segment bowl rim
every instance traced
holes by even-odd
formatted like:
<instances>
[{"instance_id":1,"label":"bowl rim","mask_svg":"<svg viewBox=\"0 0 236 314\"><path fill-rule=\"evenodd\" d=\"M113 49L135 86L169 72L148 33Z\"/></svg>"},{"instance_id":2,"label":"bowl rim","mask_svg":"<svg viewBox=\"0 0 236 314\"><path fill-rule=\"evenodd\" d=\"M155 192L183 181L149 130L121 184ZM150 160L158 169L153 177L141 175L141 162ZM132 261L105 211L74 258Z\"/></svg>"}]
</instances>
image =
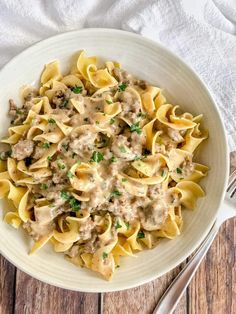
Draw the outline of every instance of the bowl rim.
<instances>
[{"instance_id":1,"label":"bowl rim","mask_svg":"<svg viewBox=\"0 0 236 314\"><path fill-rule=\"evenodd\" d=\"M57 34L37 42L22 51L6 63L0 70L0 76L13 62L17 62L17 59L23 57L42 44L51 45L49 44L55 40L62 40L66 37L73 34L90 33L111 33L115 35L128 37L132 39L141 40L143 44L146 44L150 46L154 46L159 49L165 52L178 62L180 65L188 70L206 94L215 110L215 114L217 114L221 125L222 137L222 142L224 142L224 160L226 172L224 176L224 183L218 207L214 214L208 227L198 238L194 245L184 254L179 259L169 262L167 267L164 267L162 271L157 274L155 273L147 275L144 279L131 284L127 283L124 287L120 288L111 287L108 282L106 287L98 290L94 287L83 289L70 287L69 285L54 281L53 277L44 277L40 274L35 273L29 270L25 267L17 264L17 260L13 260L5 254L0 246L0 253L11 263L20 270L34 278L50 285L73 291L93 293L110 292L121 291L140 286L156 279L162 276L173 269L184 261L188 256L192 254L197 247L202 243L209 232L215 221L220 208L222 205L225 194L229 169L229 151L224 123L220 113L219 109L213 96L204 82L193 68L185 61L183 59L160 43L138 34L123 30L111 28L84 28L82 29L69 31Z\"/></svg>"}]
</instances>

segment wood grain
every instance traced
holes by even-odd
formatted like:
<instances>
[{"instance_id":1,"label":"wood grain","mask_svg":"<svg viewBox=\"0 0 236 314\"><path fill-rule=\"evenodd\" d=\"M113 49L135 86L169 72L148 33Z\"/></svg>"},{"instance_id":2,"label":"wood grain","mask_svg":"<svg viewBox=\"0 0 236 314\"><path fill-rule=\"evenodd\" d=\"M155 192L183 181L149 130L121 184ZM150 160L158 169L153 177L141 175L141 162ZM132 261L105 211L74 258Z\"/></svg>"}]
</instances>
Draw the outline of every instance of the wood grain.
<instances>
[{"instance_id":1,"label":"wood grain","mask_svg":"<svg viewBox=\"0 0 236 314\"><path fill-rule=\"evenodd\" d=\"M17 271L16 281L15 310L14 308L16 314L22 314L20 313L29 314L33 313L36 314L44 314L48 313L53 314L61 314L70 313L68 314L89 313L93 314L97 313L98 307L98 294L94 294L74 292L66 290L51 286L34 279L21 271Z\"/></svg>"},{"instance_id":2,"label":"wood grain","mask_svg":"<svg viewBox=\"0 0 236 314\"><path fill-rule=\"evenodd\" d=\"M236 219L232 219L223 224L219 233L186 292L175 310L175 314L232 314L236 313L236 265L235 261L236 245ZM90 314L99 313L98 294L79 293L65 290L45 284L33 278L18 270L8 262L4 258L0 256L0 280L1 284L0 295L0 314L8 314L12 313L21 314L62 314L66 313L71 314L77 313L82 314ZM168 286L185 264L184 262L164 276L148 284L132 289L126 291L104 294L103 304L104 310L104 314L148 314L152 312L161 296ZM231 170L236 169L236 151L231 157Z\"/></svg>"},{"instance_id":3,"label":"wood grain","mask_svg":"<svg viewBox=\"0 0 236 314\"><path fill-rule=\"evenodd\" d=\"M15 275L16 271L15 267L11 264L4 258L0 255L0 285L1 283L0 290L0 313L3 314L8 314L13 312L14 305L15 285Z\"/></svg>"},{"instance_id":4,"label":"wood grain","mask_svg":"<svg viewBox=\"0 0 236 314\"><path fill-rule=\"evenodd\" d=\"M124 291L111 293L106 293L104 297L104 314L116 313L117 314L127 314L132 313L139 314L148 313L146 314L152 313L158 301L168 286L186 263L182 263L182 264L164 276L156 280L149 283L136 288ZM186 292L177 307L175 314L183 314L187 313L186 302L187 304L186 296Z\"/></svg>"}]
</instances>

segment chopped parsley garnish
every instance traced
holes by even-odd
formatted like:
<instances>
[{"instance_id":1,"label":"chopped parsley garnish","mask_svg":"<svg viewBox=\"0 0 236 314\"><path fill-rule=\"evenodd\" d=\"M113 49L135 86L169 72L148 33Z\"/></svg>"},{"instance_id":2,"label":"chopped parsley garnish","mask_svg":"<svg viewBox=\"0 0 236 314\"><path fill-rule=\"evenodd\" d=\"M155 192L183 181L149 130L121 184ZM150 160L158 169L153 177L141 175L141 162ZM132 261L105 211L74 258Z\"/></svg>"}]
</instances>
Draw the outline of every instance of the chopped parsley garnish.
<instances>
[{"instance_id":1,"label":"chopped parsley garnish","mask_svg":"<svg viewBox=\"0 0 236 314\"><path fill-rule=\"evenodd\" d=\"M99 153L101 152L94 151L91 158L91 162L95 162L98 163L104 159L103 154Z\"/></svg>"},{"instance_id":2,"label":"chopped parsley garnish","mask_svg":"<svg viewBox=\"0 0 236 314\"><path fill-rule=\"evenodd\" d=\"M127 180L127 178L122 178L122 182L126 182Z\"/></svg>"},{"instance_id":3,"label":"chopped parsley garnish","mask_svg":"<svg viewBox=\"0 0 236 314\"><path fill-rule=\"evenodd\" d=\"M69 143L66 143L62 144L62 146L67 152L69 149Z\"/></svg>"},{"instance_id":4,"label":"chopped parsley garnish","mask_svg":"<svg viewBox=\"0 0 236 314\"><path fill-rule=\"evenodd\" d=\"M70 171L68 171L67 176L69 178L73 178L74 176L74 174Z\"/></svg>"},{"instance_id":5,"label":"chopped parsley garnish","mask_svg":"<svg viewBox=\"0 0 236 314\"><path fill-rule=\"evenodd\" d=\"M76 163L79 165L81 164L81 161L79 160L78 159Z\"/></svg>"},{"instance_id":6,"label":"chopped parsley garnish","mask_svg":"<svg viewBox=\"0 0 236 314\"><path fill-rule=\"evenodd\" d=\"M133 124L130 126L130 131L133 132L138 132L136 133L140 135L142 132L142 131L139 125L139 122L137 122Z\"/></svg>"},{"instance_id":7,"label":"chopped parsley garnish","mask_svg":"<svg viewBox=\"0 0 236 314\"><path fill-rule=\"evenodd\" d=\"M112 163L117 162L118 159L117 158L113 156L113 158L112 156L110 160Z\"/></svg>"},{"instance_id":8,"label":"chopped parsley garnish","mask_svg":"<svg viewBox=\"0 0 236 314\"><path fill-rule=\"evenodd\" d=\"M18 115L22 114L21 110L20 109L16 109L16 114Z\"/></svg>"},{"instance_id":9,"label":"chopped parsley garnish","mask_svg":"<svg viewBox=\"0 0 236 314\"><path fill-rule=\"evenodd\" d=\"M56 122L53 118L49 118L48 121L50 124L55 124Z\"/></svg>"},{"instance_id":10,"label":"chopped parsley garnish","mask_svg":"<svg viewBox=\"0 0 236 314\"><path fill-rule=\"evenodd\" d=\"M43 143L42 147L46 149L48 149L50 146L50 144L48 143Z\"/></svg>"},{"instance_id":11,"label":"chopped parsley garnish","mask_svg":"<svg viewBox=\"0 0 236 314\"><path fill-rule=\"evenodd\" d=\"M81 87L83 86L75 86L72 90L72 92L76 93L74 94L78 94L82 93L83 88Z\"/></svg>"},{"instance_id":12,"label":"chopped parsley garnish","mask_svg":"<svg viewBox=\"0 0 236 314\"><path fill-rule=\"evenodd\" d=\"M117 222L115 226L116 231L117 229L122 228L122 224L121 226L117 220Z\"/></svg>"},{"instance_id":13,"label":"chopped parsley garnish","mask_svg":"<svg viewBox=\"0 0 236 314\"><path fill-rule=\"evenodd\" d=\"M49 161L53 160L52 159L52 156L48 156L47 159Z\"/></svg>"},{"instance_id":14,"label":"chopped parsley garnish","mask_svg":"<svg viewBox=\"0 0 236 314\"><path fill-rule=\"evenodd\" d=\"M106 100L106 103L109 104L109 105L113 103L112 101L108 100Z\"/></svg>"},{"instance_id":15,"label":"chopped parsley garnish","mask_svg":"<svg viewBox=\"0 0 236 314\"><path fill-rule=\"evenodd\" d=\"M126 153L126 150L124 146L120 146L119 148L120 152L125 153Z\"/></svg>"},{"instance_id":16,"label":"chopped parsley garnish","mask_svg":"<svg viewBox=\"0 0 236 314\"><path fill-rule=\"evenodd\" d=\"M117 190L113 190L115 191L111 192L110 196L111 198L114 197L118 197L122 195L123 194L119 191Z\"/></svg>"},{"instance_id":17,"label":"chopped parsley garnish","mask_svg":"<svg viewBox=\"0 0 236 314\"><path fill-rule=\"evenodd\" d=\"M182 169L178 167L177 169L176 167L176 171L178 174L182 174Z\"/></svg>"},{"instance_id":18,"label":"chopped parsley garnish","mask_svg":"<svg viewBox=\"0 0 236 314\"><path fill-rule=\"evenodd\" d=\"M58 162L57 165L60 170L61 170L65 169L65 165L62 163Z\"/></svg>"},{"instance_id":19,"label":"chopped parsley garnish","mask_svg":"<svg viewBox=\"0 0 236 314\"><path fill-rule=\"evenodd\" d=\"M81 202L76 199L73 197L71 197L69 201L69 203L72 209L72 211L76 212L77 211L81 209Z\"/></svg>"},{"instance_id":20,"label":"chopped parsley garnish","mask_svg":"<svg viewBox=\"0 0 236 314\"><path fill-rule=\"evenodd\" d=\"M61 108L66 108L68 104L69 101L68 100L64 100L59 106Z\"/></svg>"},{"instance_id":21,"label":"chopped parsley garnish","mask_svg":"<svg viewBox=\"0 0 236 314\"><path fill-rule=\"evenodd\" d=\"M41 189L44 190L48 189L48 185L44 183L42 184L41 185Z\"/></svg>"},{"instance_id":22,"label":"chopped parsley garnish","mask_svg":"<svg viewBox=\"0 0 236 314\"><path fill-rule=\"evenodd\" d=\"M110 125L114 124L115 120L116 119L112 118L110 120Z\"/></svg>"},{"instance_id":23,"label":"chopped parsley garnish","mask_svg":"<svg viewBox=\"0 0 236 314\"><path fill-rule=\"evenodd\" d=\"M69 192L63 191L61 193L61 198L66 199L64 200L69 201L69 204L73 212L75 212L81 209L81 202L76 199L72 196L71 196Z\"/></svg>"},{"instance_id":24,"label":"chopped parsley garnish","mask_svg":"<svg viewBox=\"0 0 236 314\"><path fill-rule=\"evenodd\" d=\"M104 259L106 259L108 256L109 255L105 252L103 252L102 257Z\"/></svg>"},{"instance_id":25,"label":"chopped parsley garnish","mask_svg":"<svg viewBox=\"0 0 236 314\"><path fill-rule=\"evenodd\" d=\"M98 121L94 122L97 124L100 124L100 122Z\"/></svg>"},{"instance_id":26,"label":"chopped parsley garnish","mask_svg":"<svg viewBox=\"0 0 236 314\"><path fill-rule=\"evenodd\" d=\"M69 200L70 198L70 194L68 192L64 191L62 191L60 195L61 197L62 198L66 200Z\"/></svg>"},{"instance_id":27,"label":"chopped parsley garnish","mask_svg":"<svg viewBox=\"0 0 236 314\"><path fill-rule=\"evenodd\" d=\"M161 176L163 177L165 173L164 169L163 171L162 169Z\"/></svg>"},{"instance_id":28,"label":"chopped parsley garnish","mask_svg":"<svg viewBox=\"0 0 236 314\"><path fill-rule=\"evenodd\" d=\"M146 114L141 112L140 111L137 115L137 117L144 118L146 118Z\"/></svg>"},{"instance_id":29,"label":"chopped parsley garnish","mask_svg":"<svg viewBox=\"0 0 236 314\"><path fill-rule=\"evenodd\" d=\"M141 159L142 157L141 156L137 156L133 159L136 161Z\"/></svg>"},{"instance_id":30,"label":"chopped parsley garnish","mask_svg":"<svg viewBox=\"0 0 236 314\"><path fill-rule=\"evenodd\" d=\"M118 90L119 92L124 91L125 91L128 86L127 84L123 83L120 85L119 84Z\"/></svg>"},{"instance_id":31,"label":"chopped parsley garnish","mask_svg":"<svg viewBox=\"0 0 236 314\"><path fill-rule=\"evenodd\" d=\"M129 230L130 226L129 222L125 223L127 230Z\"/></svg>"},{"instance_id":32,"label":"chopped parsley garnish","mask_svg":"<svg viewBox=\"0 0 236 314\"><path fill-rule=\"evenodd\" d=\"M145 235L143 231L142 230L138 232L137 237L137 238L142 239L140 238L145 238Z\"/></svg>"}]
</instances>

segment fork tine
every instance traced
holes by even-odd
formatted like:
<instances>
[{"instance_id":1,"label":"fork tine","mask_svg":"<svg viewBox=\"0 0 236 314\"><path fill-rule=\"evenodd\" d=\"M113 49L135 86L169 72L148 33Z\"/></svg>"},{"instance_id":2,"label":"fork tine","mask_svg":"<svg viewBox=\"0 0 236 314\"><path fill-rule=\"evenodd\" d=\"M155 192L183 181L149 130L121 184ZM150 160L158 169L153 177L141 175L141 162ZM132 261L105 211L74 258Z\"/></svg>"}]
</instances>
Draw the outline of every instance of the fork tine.
<instances>
[{"instance_id":1,"label":"fork tine","mask_svg":"<svg viewBox=\"0 0 236 314\"><path fill-rule=\"evenodd\" d=\"M226 191L229 192L233 185L235 184L236 180L236 168L229 177L228 186Z\"/></svg>"},{"instance_id":2,"label":"fork tine","mask_svg":"<svg viewBox=\"0 0 236 314\"><path fill-rule=\"evenodd\" d=\"M233 198L236 192L236 186L235 186L233 191L230 195L230 198Z\"/></svg>"},{"instance_id":3,"label":"fork tine","mask_svg":"<svg viewBox=\"0 0 236 314\"><path fill-rule=\"evenodd\" d=\"M230 198L232 198L235 193L236 189L236 181L233 185L232 183L231 186L227 189L227 193Z\"/></svg>"}]
</instances>

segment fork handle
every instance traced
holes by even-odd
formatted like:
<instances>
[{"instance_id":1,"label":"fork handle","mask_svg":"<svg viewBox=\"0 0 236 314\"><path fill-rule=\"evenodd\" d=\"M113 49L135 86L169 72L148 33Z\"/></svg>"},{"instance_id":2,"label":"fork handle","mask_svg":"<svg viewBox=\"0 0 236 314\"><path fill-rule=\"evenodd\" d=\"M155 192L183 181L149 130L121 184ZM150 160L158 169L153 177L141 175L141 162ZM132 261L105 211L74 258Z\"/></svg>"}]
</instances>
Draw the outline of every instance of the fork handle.
<instances>
[{"instance_id":1,"label":"fork handle","mask_svg":"<svg viewBox=\"0 0 236 314\"><path fill-rule=\"evenodd\" d=\"M199 265L206 254L214 239L220 227L215 222L212 228L204 241L198 249L194 255L173 281L161 298L154 310L152 314L171 314L174 310L179 301L190 282L196 271Z\"/></svg>"}]
</instances>

